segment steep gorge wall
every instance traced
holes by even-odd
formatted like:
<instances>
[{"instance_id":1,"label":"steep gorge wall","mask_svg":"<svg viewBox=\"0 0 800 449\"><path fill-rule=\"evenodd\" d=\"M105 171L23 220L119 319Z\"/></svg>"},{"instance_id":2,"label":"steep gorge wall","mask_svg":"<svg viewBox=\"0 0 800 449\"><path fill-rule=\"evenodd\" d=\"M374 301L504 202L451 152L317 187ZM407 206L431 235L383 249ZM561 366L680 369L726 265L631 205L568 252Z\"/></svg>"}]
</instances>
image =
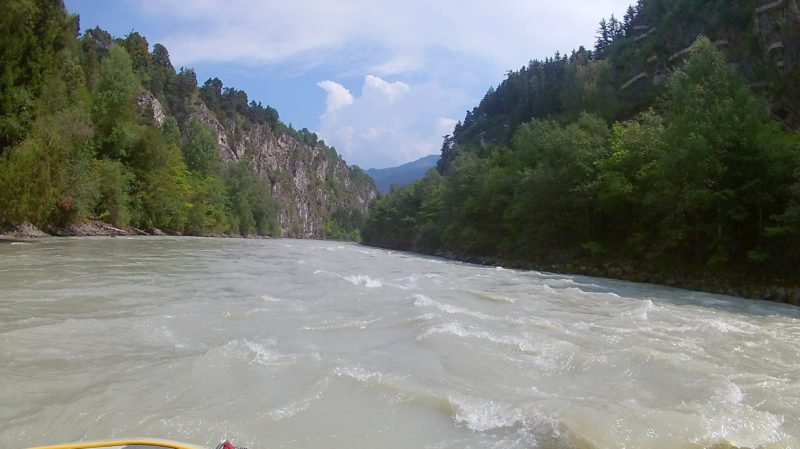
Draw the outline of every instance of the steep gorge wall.
<instances>
[{"instance_id":1,"label":"steep gorge wall","mask_svg":"<svg viewBox=\"0 0 800 449\"><path fill-rule=\"evenodd\" d=\"M237 129L235 123L222 124L203 102L197 101L191 117L202 121L217 134L220 156L224 162L241 161L249 155L250 163L261 178L270 184L272 196L279 204L279 221L284 236L296 238L326 238L325 223L335 215L366 214L370 204L377 197L377 191L371 179L359 169L350 167L331 149L321 142L310 144L299 140L287 132L277 131L264 124L255 125L247 129Z\"/></svg>"}]
</instances>

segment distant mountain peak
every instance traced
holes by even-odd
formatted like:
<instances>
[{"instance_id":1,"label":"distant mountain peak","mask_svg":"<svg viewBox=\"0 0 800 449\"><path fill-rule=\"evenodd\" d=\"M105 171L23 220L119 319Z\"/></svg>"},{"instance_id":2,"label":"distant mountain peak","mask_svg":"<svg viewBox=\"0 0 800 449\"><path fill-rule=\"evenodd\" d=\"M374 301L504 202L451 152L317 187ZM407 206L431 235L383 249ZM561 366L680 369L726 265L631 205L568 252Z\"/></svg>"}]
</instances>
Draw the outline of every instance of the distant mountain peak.
<instances>
[{"instance_id":1,"label":"distant mountain peak","mask_svg":"<svg viewBox=\"0 0 800 449\"><path fill-rule=\"evenodd\" d=\"M423 177L431 169L436 167L437 163L441 156L440 154L432 154L410 162L394 167L378 169L369 169L365 171L375 182L377 188L383 194L388 193L392 185L401 186L410 184Z\"/></svg>"}]
</instances>

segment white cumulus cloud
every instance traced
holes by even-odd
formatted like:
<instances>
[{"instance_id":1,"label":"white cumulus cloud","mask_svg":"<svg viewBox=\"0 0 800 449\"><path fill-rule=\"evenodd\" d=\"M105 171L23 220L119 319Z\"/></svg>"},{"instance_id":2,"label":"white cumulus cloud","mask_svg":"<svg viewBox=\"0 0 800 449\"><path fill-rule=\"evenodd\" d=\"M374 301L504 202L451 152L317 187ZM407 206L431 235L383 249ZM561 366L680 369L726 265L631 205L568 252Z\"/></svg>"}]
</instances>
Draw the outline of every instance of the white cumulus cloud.
<instances>
[{"instance_id":1,"label":"white cumulus cloud","mask_svg":"<svg viewBox=\"0 0 800 449\"><path fill-rule=\"evenodd\" d=\"M180 65L202 62L232 62L250 64L294 63L306 67L309 63L355 67L356 71L392 75L415 71L427 71L435 64L441 52L465 57L474 63L479 61L501 71L522 66L528 59L549 57L557 50L568 51L581 45L592 46L599 19L614 13L619 19L633 0L575 0L556 2L521 0L505 0L501 2L442 0L431 2L427 0L342 0L323 2L316 0L135 0L155 19L169 17L169 25L162 36L151 36L169 47L174 62Z\"/></svg>"},{"instance_id":2,"label":"white cumulus cloud","mask_svg":"<svg viewBox=\"0 0 800 449\"><path fill-rule=\"evenodd\" d=\"M454 128L458 121L454 119L445 117L439 117L436 121L436 128L438 132L441 136L452 135Z\"/></svg>"},{"instance_id":3,"label":"white cumulus cloud","mask_svg":"<svg viewBox=\"0 0 800 449\"><path fill-rule=\"evenodd\" d=\"M386 98L391 103L399 98L411 89L409 85L401 81L387 82L379 77L372 75L366 75L363 90L362 92L363 96L378 96Z\"/></svg>"},{"instance_id":4,"label":"white cumulus cloud","mask_svg":"<svg viewBox=\"0 0 800 449\"><path fill-rule=\"evenodd\" d=\"M326 114L332 113L341 108L349 105L354 102L354 98L348 89L338 83L328 80L317 83L318 86L325 90L327 94L326 101Z\"/></svg>"},{"instance_id":5,"label":"white cumulus cloud","mask_svg":"<svg viewBox=\"0 0 800 449\"><path fill-rule=\"evenodd\" d=\"M318 132L327 143L334 146L348 162L367 168L379 168L401 164L431 154L439 152L443 135L451 133L456 120L440 116L438 109L428 107L431 102L445 109L458 108L468 101L462 91L443 87L437 83L408 84L400 81L389 81L374 75L366 75L364 79L361 95L353 98L353 102L331 109L329 84L318 83L329 94L328 107L322 117Z\"/></svg>"}]
</instances>

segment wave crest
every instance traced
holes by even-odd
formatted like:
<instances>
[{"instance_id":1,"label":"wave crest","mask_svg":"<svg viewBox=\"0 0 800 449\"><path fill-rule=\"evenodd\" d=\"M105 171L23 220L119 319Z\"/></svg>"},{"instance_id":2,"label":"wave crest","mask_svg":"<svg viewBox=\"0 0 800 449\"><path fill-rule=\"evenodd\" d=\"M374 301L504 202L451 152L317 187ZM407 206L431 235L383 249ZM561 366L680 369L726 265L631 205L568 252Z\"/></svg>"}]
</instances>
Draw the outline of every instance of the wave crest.
<instances>
[{"instance_id":1,"label":"wave crest","mask_svg":"<svg viewBox=\"0 0 800 449\"><path fill-rule=\"evenodd\" d=\"M379 288L383 286L382 280L378 279L373 279L368 276L359 274L359 275L346 276L342 278L356 286L362 285L367 288Z\"/></svg>"}]
</instances>

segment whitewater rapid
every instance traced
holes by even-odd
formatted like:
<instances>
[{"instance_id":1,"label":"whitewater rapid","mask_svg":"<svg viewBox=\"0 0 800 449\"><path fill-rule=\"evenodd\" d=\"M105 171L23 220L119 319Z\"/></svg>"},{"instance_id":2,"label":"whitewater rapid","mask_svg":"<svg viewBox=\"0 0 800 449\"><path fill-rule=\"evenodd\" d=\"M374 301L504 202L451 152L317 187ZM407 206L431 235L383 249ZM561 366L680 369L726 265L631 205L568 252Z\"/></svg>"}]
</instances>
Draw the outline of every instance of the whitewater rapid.
<instances>
[{"instance_id":1,"label":"whitewater rapid","mask_svg":"<svg viewBox=\"0 0 800 449\"><path fill-rule=\"evenodd\" d=\"M52 239L0 247L0 447L19 447L92 439L150 436L213 446L223 435L250 449L305 448L705 448L730 444L741 447L800 448L800 309L789 306L619 281L477 266L344 243L311 241L172 238Z\"/></svg>"}]
</instances>

